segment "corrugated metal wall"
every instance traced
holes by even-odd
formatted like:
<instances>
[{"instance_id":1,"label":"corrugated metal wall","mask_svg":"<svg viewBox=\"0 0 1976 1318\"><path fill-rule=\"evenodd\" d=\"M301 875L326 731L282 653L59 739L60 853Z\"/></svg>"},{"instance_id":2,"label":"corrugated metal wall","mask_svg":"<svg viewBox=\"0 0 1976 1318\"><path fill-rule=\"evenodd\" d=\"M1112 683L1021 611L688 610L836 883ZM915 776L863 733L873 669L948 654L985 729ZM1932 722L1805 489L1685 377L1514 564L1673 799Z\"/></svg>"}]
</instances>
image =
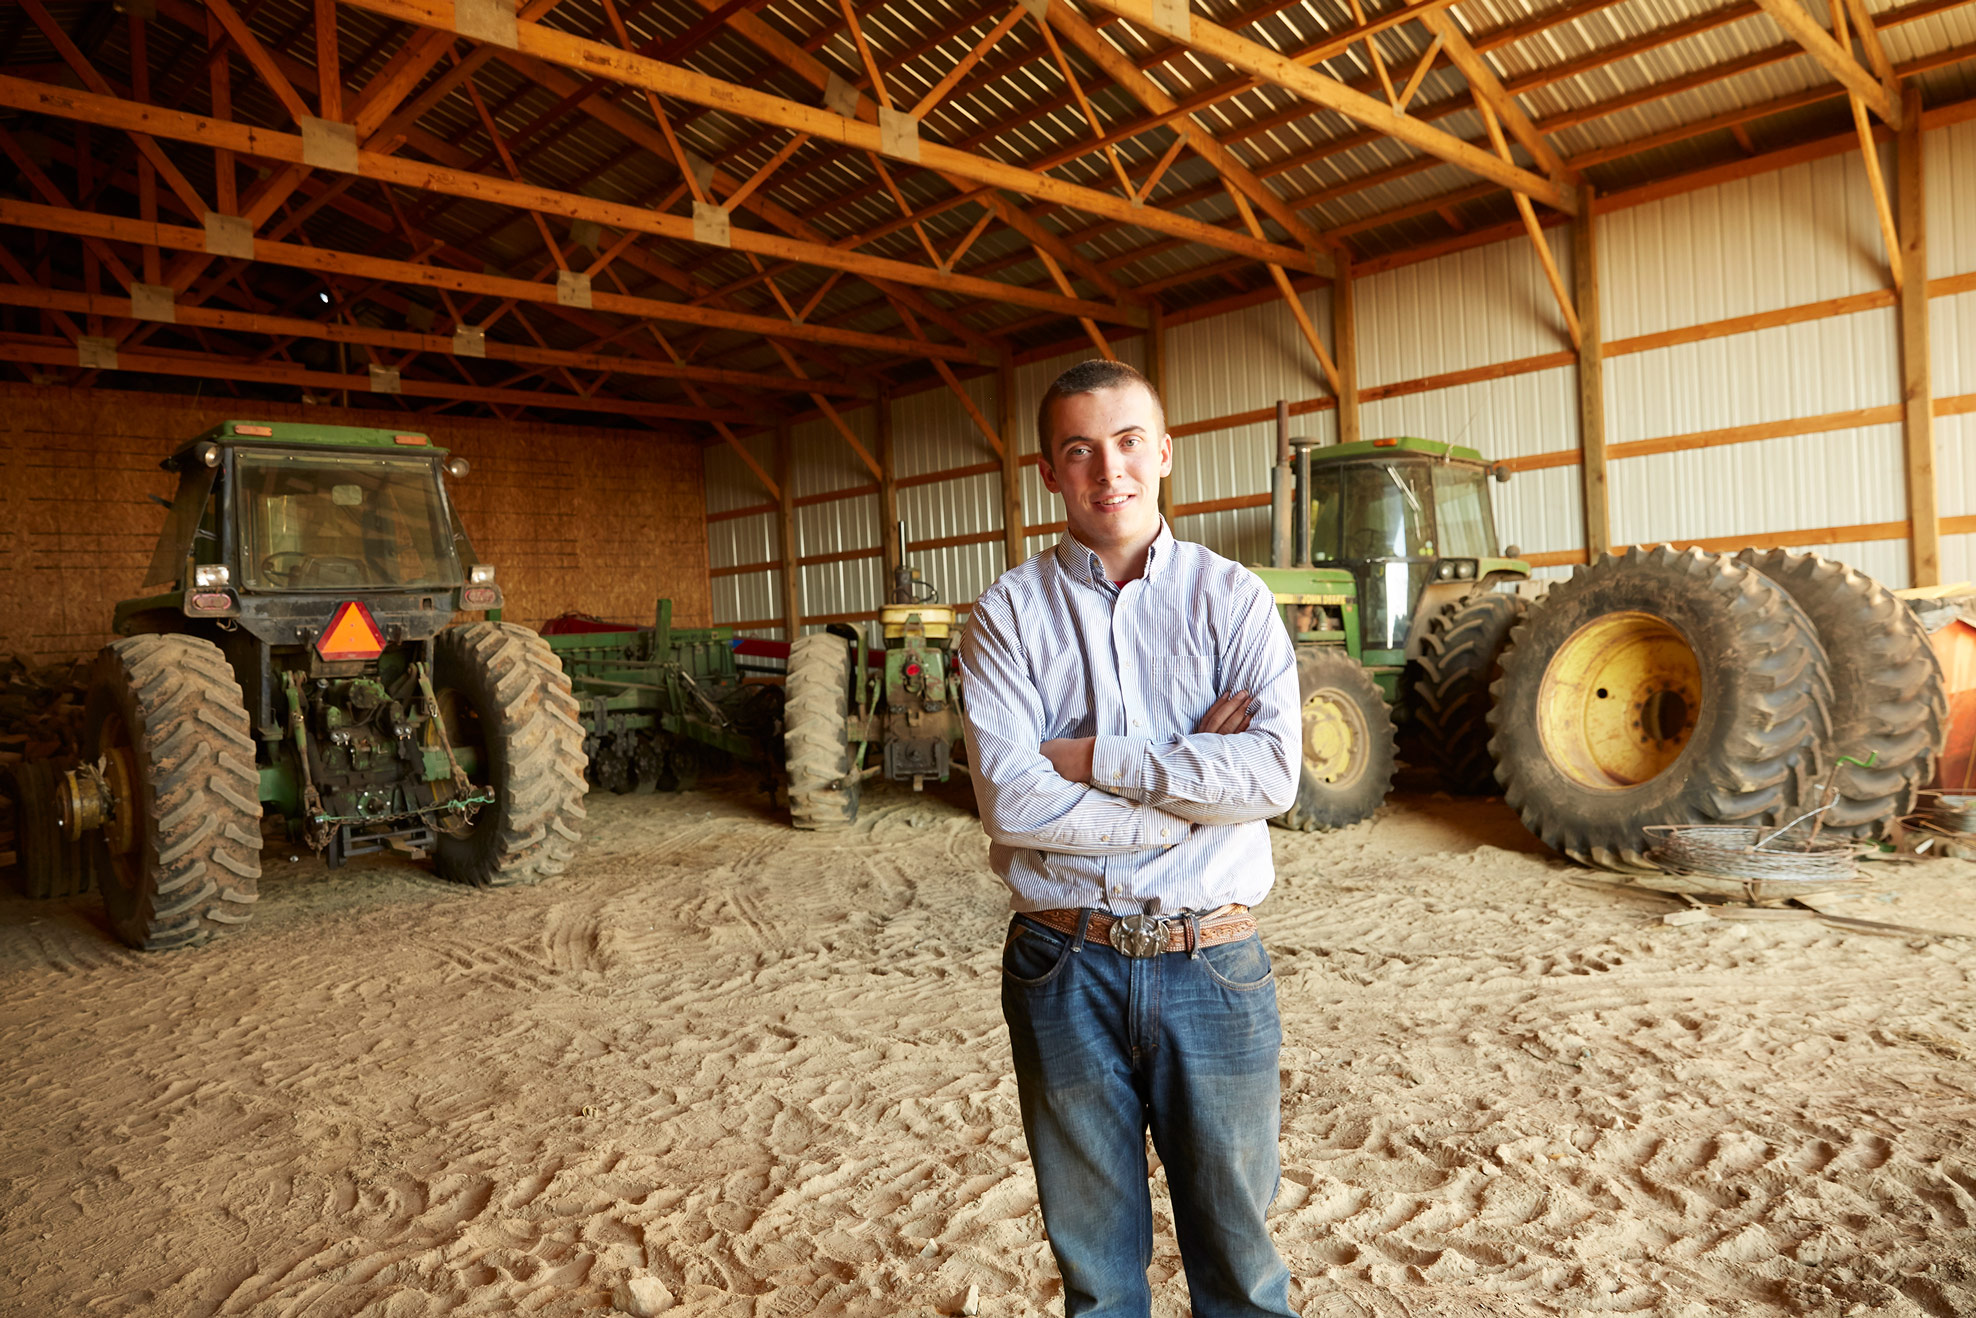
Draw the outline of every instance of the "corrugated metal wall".
<instances>
[{"instance_id":1,"label":"corrugated metal wall","mask_svg":"<svg viewBox=\"0 0 1976 1318\"><path fill-rule=\"evenodd\" d=\"M1606 343L1886 289L1888 280L1863 160L1848 153L1608 213L1599 221L1601 296ZM1900 425L1878 420L1814 433L1615 459L1610 466L1612 538L1618 544L1791 533L1904 521L1906 514ZM1900 401L1896 310L1884 307L1606 358L1607 439L1613 445L1892 406ZM1355 285L1362 391L1566 351L1570 343L1533 247L1520 238L1361 278ZM1320 370L1280 299L1170 328L1167 343L1169 421L1177 428L1173 498L1181 506L1266 493L1274 425L1216 420L1329 394ZM1368 399L1362 406L1363 433L1451 439L1501 459L1567 452L1579 447L1575 365ZM999 475L990 472L900 490L911 540L981 539L912 554L946 600L969 601L1003 568ZM1931 274L1976 272L1976 123L1926 135ZM1567 553L1584 547L1579 468L1567 465L1529 470L1495 489L1501 535L1527 553ZM985 463L994 456L956 400L942 388L894 400L896 467L901 478ZM1932 303L1936 397L1976 394L1976 292ZM801 569L805 617L873 611L883 590L876 557ZM875 495L799 509L800 555L839 553L879 543ZM1976 515L1976 414L1938 417L1939 483L1944 518ZM870 484L870 474L824 422L797 429L798 496ZM1258 506L1180 516L1175 531L1243 561L1267 556L1267 510ZM780 613L779 579L773 570L714 579L715 617L760 620ZM775 559L774 516L766 514L710 524L713 567ZM1797 544L1847 560L1895 587L1908 585L1907 542L1898 538ZM767 496L726 446L708 450L709 511L759 504ZM1087 351L1018 368L1015 389L1021 452L1034 458L1034 406L1051 378ZM1063 516L1030 460L1022 469L1025 525L1048 525ZM1944 579L1976 577L1976 534L1944 537ZM1328 409L1294 417L1293 433L1333 442L1336 416ZM1332 313L1329 289L1304 294L1304 306L1329 346ZM1569 229L1547 230L1551 252L1567 282L1573 277ZM992 376L967 385L983 415L995 418ZM1122 358L1143 367L1143 339L1116 344ZM870 408L845 414L863 437L871 434ZM769 466L772 444L758 439L751 450ZM1055 541L1052 533L1028 538L1032 554Z\"/></svg>"},{"instance_id":2,"label":"corrugated metal wall","mask_svg":"<svg viewBox=\"0 0 1976 1318\"><path fill-rule=\"evenodd\" d=\"M1927 173L1924 179L1931 269L1936 276L1976 270L1976 121L1928 136ZM1932 384L1938 397L1976 394L1976 291L1931 301ZM1938 482L1942 517L1976 516L1976 413L1937 418ZM1944 581L1976 580L1976 534L1943 536L1942 573Z\"/></svg>"}]
</instances>

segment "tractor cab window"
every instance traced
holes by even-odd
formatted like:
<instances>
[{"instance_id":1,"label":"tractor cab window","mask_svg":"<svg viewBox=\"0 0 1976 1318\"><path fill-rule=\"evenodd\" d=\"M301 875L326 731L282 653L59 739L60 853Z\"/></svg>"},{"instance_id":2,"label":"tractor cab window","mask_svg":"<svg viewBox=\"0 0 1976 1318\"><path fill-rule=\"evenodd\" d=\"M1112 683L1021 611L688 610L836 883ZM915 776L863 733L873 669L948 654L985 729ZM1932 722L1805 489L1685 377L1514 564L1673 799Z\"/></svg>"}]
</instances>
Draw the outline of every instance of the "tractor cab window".
<instances>
[{"instance_id":1,"label":"tractor cab window","mask_svg":"<svg viewBox=\"0 0 1976 1318\"><path fill-rule=\"evenodd\" d=\"M433 463L420 459L275 453L242 451L235 460L244 578L248 588L310 590L370 587L403 588L458 585L462 580Z\"/></svg>"},{"instance_id":2,"label":"tractor cab window","mask_svg":"<svg viewBox=\"0 0 1976 1318\"><path fill-rule=\"evenodd\" d=\"M1343 559L1364 560L1434 556L1431 479L1424 463L1350 465L1343 470Z\"/></svg>"},{"instance_id":3,"label":"tractor cab window","mask_svg":"<svg viewBox=\"0 0 1976 1318\"><path fill-rule=\"evenodd\" d=\"M1485 488L1488 473L1477 467L1443 464L1435 466L1433 476L1436 514L1441 542L1441 556L1456 558L1483 558L1497 556L1497 544L1489 497Z\"/></svg>"}]
</instances>

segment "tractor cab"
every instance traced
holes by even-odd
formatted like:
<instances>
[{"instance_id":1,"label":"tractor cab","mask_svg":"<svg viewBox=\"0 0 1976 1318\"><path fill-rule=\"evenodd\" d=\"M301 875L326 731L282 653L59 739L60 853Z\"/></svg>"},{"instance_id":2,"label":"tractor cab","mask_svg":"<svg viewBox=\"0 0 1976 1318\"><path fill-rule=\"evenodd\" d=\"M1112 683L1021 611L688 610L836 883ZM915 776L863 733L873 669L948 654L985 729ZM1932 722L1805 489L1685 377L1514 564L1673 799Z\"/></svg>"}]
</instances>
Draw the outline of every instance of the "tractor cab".
<instances>
[{"instance_id":1,"label":"tractor cab","mask_svg":"<svg viewBox=\"0 0 1976 1318\"><path fill-rule=\"evenodd\" d=\"M1488 485L1491 478L1507 480L1506 469L1489 466L1474 449L1416 438L1392 438L1318 448L1300 446L1308 456L1308 484L1301 505L1308 508L1308 560L1313 567L1334 566L1348 571L1356 583L1363 662L1369 666L1397 665L1416 655L1423 624L1443 602L1474 592L1480 583L1528 576L1528 566L1500 549Z\"/></svg>"}]
</instances>

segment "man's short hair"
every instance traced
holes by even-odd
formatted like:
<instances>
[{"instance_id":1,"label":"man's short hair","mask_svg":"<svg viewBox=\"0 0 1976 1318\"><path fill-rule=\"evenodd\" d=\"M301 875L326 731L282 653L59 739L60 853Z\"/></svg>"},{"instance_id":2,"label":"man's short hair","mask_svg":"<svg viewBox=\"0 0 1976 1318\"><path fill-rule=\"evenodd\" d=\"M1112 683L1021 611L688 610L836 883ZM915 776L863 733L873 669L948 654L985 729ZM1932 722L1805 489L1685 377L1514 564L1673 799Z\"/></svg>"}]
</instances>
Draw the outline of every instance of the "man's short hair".
<instances>
[{"instance_id":1,"label":"man's short hair","mask_svg":"<svg viewBox=\"0 0 1976 1318\"><path fill-rule=\"evenodd\" d=\"M1042 396L1037 413L1038 447L1045 460L1054 462L1054 439L1049 430L1050 410L1056 402L1067 397L1134 385L1144 388L1153 401L1157 417L1157 428L1160 435L1165 433L1164 405L1158 390L1143 374L1125 363L1100 359L1092 359L1075 364L1060 374Z\"/></svg>"}]
</instances>

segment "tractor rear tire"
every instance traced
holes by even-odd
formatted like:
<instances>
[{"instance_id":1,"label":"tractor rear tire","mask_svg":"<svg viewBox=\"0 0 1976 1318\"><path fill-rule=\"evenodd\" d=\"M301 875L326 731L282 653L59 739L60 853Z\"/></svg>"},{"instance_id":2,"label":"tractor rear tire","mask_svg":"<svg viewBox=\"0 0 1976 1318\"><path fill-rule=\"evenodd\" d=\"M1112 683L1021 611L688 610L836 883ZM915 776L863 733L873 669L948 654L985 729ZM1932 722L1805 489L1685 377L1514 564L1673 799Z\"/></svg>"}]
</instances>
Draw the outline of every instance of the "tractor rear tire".
<instances>
[{"instance_id":1,"label":"tractor rear tire","mask_svg":"<svg viewBox=\"0 0 1976 1318\"><path fill-rule=\"evenodd\" d=\"M67 837L61 821L57 796L59 773L50 761L25 761L0 772L0 795L11 800L14 865L18 889L26 897L38 899L73 896L90 888L78 844Z\"/></svg>"},{"instance_id":2,"label":"tractor rear tire","mask_svg":"<svg viewBox=\"0 0 1976 1318\"><path fill-rule=\"evenodd\" d=\"M860 804L861 777L852 761L852 745L847 726L850 708L852 653L845 639L826 631L801 636L791 644L785 688L784 743L792 826L806 830L841 828L855 822Z\"/></svg>"},{"instance_id":3,"label":"tractor rear tire","mask_svg":"<svg viewBox=\"0 0 1976 1318\"><path fill-rule=\"evenodd\" d=\"M1491 732L1488 723L1491 687L1501 675L1501 658L1513 626L1527 613L1527 602L1519 595L1484 592L1447 603L1429 620L1423 638L1413 690L1419 746L1424 760L1436 770L1445 791L1468 795L1493 795L1500 791L1489 746Z\"/></svg>"},{"instance_id":4,"label":"tractor rear tire","mask_svg":"<svg viewBox=\"0 0 1976 1318\"><path fill-rule=\"evenodd\" d=\"M1947 730L1948 706L1942 671L1923 627L1904 603L1874 579L1829 558L1780 550L1745 550L1736 560L1753 567L1791 596L1816 629L1827 655L1832 687L1831 742L1820 771L1820 789L1831 766L1836 803L1822 815L1822 831L1840 836L1876 840L1886 835L1893 821L1916 810L1920 788L1933 778ZM1836 763L1838 756L1875 760L1871 768ZM1807 810L1822 803L1821 791L1805 802Z\"/></svg>"},{"instance_id":5,"label":"tractor rear tire","mask_svg":"<svg viewBox=\"0 0 1976 1318\"><path fill-rule=\"evenodd\" d=\"M1301 714L1301 768L1297 800L1275 823L1303 832L1343 828L1369 817L1385 801L1395 770L1395 732L1391 714L1375 681L1341 646L1307 646L1298 650Z\"/></svg>"},{"instance_id":6,"label":"tractor rear tire","mask_svg":"<svg viewBox=\"0 0 1976 1318\"><path fill-rule=\"evenodd\" d=\"M111 643L98 654L86 702L82 759L107 765L116 785L115 820L84 835L80 847L88 875L102 891L112 929L123 942L137 949L156 950L194 945L248 921L259 893L261 807L255 745L240 686L220 649L204 639L174 634L138 635Z\"/></svg>"},{"instance_id":7,"label":"tractor rear tire","mask_svg":"<svg viewBox=\"0 0 1976 1318\"><path fill-rule=\"evenodd\" d=\"M461 827L440 827L434 866L442 877L479 888L531 884L562 873L579 850L586 792L584 735L570 679L547 642L534 632L517 624L483 621L446 628L435 638L433 680L450 740L475 750L479 763L471 777L477 786L492 787L495 798Z\"/></svg>"},{"instance_id":8,"label":"tractor rear tire","mask_svg":"<svg viewBox=\"0 0 1976 1318\"><path fill-rule=\"evenodd\" d=\"M1602 558L1550 591L1513 632L1490 713L1493 751L1507 802L1536 837L1579 862L1621 872L1651 873L1649 825L1715 823L1762 825L1783 822L1807 795L1825 727L1825 660L1802 612L1762 574L1727 557L1661 547Z\"/></svg>"}]
</instances>

